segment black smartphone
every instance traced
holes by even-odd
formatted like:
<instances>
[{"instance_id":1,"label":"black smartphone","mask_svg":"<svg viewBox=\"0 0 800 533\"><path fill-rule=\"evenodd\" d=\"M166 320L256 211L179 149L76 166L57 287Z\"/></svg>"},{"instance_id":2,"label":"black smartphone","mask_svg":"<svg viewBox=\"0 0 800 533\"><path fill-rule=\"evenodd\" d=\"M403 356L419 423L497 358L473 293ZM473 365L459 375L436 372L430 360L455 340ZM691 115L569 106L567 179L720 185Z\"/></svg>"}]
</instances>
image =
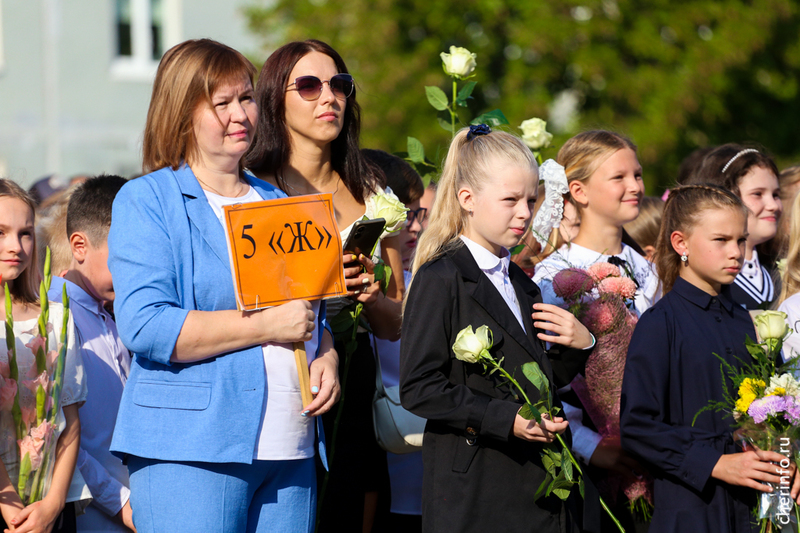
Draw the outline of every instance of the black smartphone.
<instances>
[{"instance_id":1,"label":"black smartphone","mask_svg":"<svg viewBox=\"0 0 800 533\"><path fill-rule=\"evenodd\" d=\"M360 220L355 222L343 247L343 251L352 253L357 256L363 254L369 257L380 237L383 231L385 224L385 218L378 218L369 220Z\"/></svg>"}]
</instances>

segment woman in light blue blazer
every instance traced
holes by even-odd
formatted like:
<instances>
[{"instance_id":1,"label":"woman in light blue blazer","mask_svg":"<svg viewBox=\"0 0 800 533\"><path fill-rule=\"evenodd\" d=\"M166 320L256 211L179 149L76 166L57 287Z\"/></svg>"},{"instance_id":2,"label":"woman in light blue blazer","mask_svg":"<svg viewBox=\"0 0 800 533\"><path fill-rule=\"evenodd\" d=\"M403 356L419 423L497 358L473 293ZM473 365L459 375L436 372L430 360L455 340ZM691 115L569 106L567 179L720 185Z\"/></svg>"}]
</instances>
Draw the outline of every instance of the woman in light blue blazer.
<instances>
[{"instance_id":1,"label":"woman in light blue blazer","mask_svg":"<svg viewBox=\"0 0 800 533\"><path fill-rule=\"evenodd\" d=\"M314 523L315 495L314 454L318 445L324 460L321 440L315 441L315 417L329 410L338 398L337 357L325 319L324 304L298 301L256 312L237 311L222 219L222 205L285 197L281 191L243 171L240 161L251 142L258 107L253 98L254 66L237 51L211 40L187 41L167 51L159 65L146 124L143 150L145 175L126 184L115 199L109 241L109 264L116 292L115 309L120 336L135 358L121 403L111 449L126 459L131 477L133 518L138 532L211 531L311 531ZM305 340L309 358L313 403L303 407L290 343Z\"/></svg>"}]
</instances>

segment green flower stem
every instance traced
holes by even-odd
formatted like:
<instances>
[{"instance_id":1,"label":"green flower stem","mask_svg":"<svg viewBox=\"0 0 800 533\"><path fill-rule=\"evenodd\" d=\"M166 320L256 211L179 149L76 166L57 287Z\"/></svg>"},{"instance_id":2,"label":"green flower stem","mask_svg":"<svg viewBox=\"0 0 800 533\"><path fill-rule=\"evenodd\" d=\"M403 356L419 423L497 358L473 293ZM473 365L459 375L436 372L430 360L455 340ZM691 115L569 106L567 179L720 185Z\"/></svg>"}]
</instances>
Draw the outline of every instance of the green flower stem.
<instances>
[{"instance_id":1,"label":"green flower stem","mask_svg":"<svg viewBox=\"0 0 800 533\"><path fill-rule=\"evenodd\" d=\"M525 401L530 407L532 412L537 413L525 392L518 382L490 356L487 350L483 350L480 355L481 361L489 364L498 371L511 383L517 388L522 395ZM567 454L571 462L578 472L582 479L584 475L578 462L573 455L560 434L556 433L555 436ZM618 528L620 532L625 533L624 529L607 504L601 496L599 496L601 505L606 512Z\"/></svg>"},{"instance_id":2,"label":"green flower stem","mask_svg":"<svg viewBox=\"0 0 800 533\"><path fill-rule=\"evenodd\" d=\"M8 359L10 371L10 379L13 379L17 384L17 393L14 398L14 402L12 408L12 415L14 422L17 440L21 440L24 436L25 427L22 419L21 410L19 402L19 389L20 385L16 354L16 342L13 327L14 323L12 309L12 300L7 282L4 286L6 323L5 321L6 336L6 340L8 351Z\"/></svg>"},{"instance_id":3,"label":"green flower stem","mask_svg":"<svg viewBox=\"0 0 800 533\"><path fill-rule=\"evenodd\" d=\"M452 85L452 109L450 110L451 118L451 127L452 137L455 137L456 132L457 100L457 83L456 78L453 78Z\"/></svg>"}]
</instances>

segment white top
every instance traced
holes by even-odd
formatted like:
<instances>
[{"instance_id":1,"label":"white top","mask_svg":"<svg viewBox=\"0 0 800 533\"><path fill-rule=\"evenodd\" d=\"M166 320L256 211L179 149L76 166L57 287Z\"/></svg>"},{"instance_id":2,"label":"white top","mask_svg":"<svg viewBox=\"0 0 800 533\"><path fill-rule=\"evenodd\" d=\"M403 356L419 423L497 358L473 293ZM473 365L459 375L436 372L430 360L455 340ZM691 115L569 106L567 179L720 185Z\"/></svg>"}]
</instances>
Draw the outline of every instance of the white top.
<instances>
[{"instance_id":1,"label":"white top","mask_svg":"<svg viewBox=\"0 0 800 533\"><path fill-rule=\"evenodd\" d=\"M36 379L35 355L26 345L31 342L38 333L37 323L38 317L23 321L15 321L14 325L19 383L20 396L23 419L31 416L35 419L35 394L25 386L25 382ZM76 347L73 319L70 315L67 327L67 349L61 396L61 407L84 402L87 397L87 383L81 356ZM19 464L16 451L17 445L13 419L10 409L1 409L0 414L0 456L12 482L16 485L19 474ZM48 353L58 350L63 321L63 308L60 303L50 302L49 311L49 318L53 328L48 337ZM76 468L70 485L66 501L87 504L91 497L89 490L80 472ZM1 327L0 332L0 376L0 388L7 386L8 358L5 327ZM62 409L59 409L54 436L57 439L66 427L66 420Z\"/></svg>"},{"instance_id":2,"label":"white top","mask_svg":"<svg viewBox=\"0 0 800 533\"><path fill-rule=\"evenodd\" d=\"M585 268L597 262L608 262L610 255L599 253L574 243L567 243L536 266L533 280L540 288L544 302L564 306L564 300L555 295L552 286L553 277L562 270L568 268ZM658 278L652 264L627 245L623 244L621 253L615 256L626 261L631 275L638 285L634 299L634 309L639 316L659 299L661 295ZM570 424L573 440L573 452L587 464L603 437L583 425L583 410L563 402L564 413ZM624 269L620 267L621 275L627 275ZM568 386L561 389L561 391L571 390Z\"/></svg>"},{"instance_id":3,"label":"white top","mask_svg":"<svg viewBox=\"0 0 800 533\"><path fill-rule=\"evenodd\" d=\"M254 452L254 460L287 460L311 458L315 456L314 441L315 426L312 418L302 417L303 405L292 343L264 343L262 347L266 377L266 386L258 437ZM224 197L204 190L210 205L223 226L223 206L227 205L240 204L264 200L252 186L244 196L234 198ZM316 355L321 332L318 326L313 332L311 340L305 342L308 364L312 362ZM320 309L320 301L311 302L313 311L317 317Z\"/></svg>"},{"instance_id":4,"label":"white top","mask_svg":"<svg viewBox=\"0 0 800 533\"><path fill-rule=\"evenodd\" d=\"M127 532L127 528L113 519L130 497L128 470L119 458L111 454L109 450L121 396L130 371L131 357L120 339L113 319L100 303L78 286L62 278L53 277L48 297L54 300L60 299L63 287L66 283L72 316L75 326L78 349L82 357L88 390L86 401L80 409L81 429L81 445L77 461L77 468L84 478L92 494L93 501L84 514L77 517L77 530L81 532Z\"/></svg>"},{"instance_id":5,"label":"white top","mask_svg":"<svg viewBox=\"0 0 800 533\"><path fill-rule=\"evenodd\" d=\"M788 298L779 306L778 310L785 312L788 316L787 322L793 331L784 342L783 347L784 360L788 360L800 356L800 293L796 293Z\"/></svg>"},{"instance_id":6,"label":"white top","mask_svg":"<svg viewBox=\"0 0 800 533\"><path fill-rule=\"evenodd\" d=\"M387 452L387 459L391 493L391 500L390 511L395 514L422 515L422 482L423 470L422 451L398 455ZM400 340L392 341L377 338L371 335L372 341L380 360L382 381L385 387L399 386ZM411 280L411 273L404 270L404 279L407 286Z\"/></svg>"},{"instance_id":7,"label":"white top","mask_svg":"<svg viewBox=\"0 0 800 533\"><path fill-rule=\"evenodd\" d=\"M460 238L466 245L479 267L497 289L500 294L518 321L523 330L526 331L517 297L509 277L510 254L508 250L504 248L501 249L502 257L499 257L487 249L471 240L462 234Z\"/></svg>"}]
</instances>

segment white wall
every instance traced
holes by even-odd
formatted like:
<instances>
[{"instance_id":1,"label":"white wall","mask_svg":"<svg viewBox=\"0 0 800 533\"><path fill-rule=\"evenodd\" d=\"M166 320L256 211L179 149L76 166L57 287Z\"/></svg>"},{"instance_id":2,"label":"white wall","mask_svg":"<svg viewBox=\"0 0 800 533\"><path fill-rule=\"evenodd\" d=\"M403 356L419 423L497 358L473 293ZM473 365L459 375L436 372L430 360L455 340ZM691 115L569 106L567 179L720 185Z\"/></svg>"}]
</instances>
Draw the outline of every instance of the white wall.
<instances>
[{"instance_id":1,"label":"white wall","mask_svg":"<svg viewBox=\"0 0 800 533\"><path fill-rule=\"evenodd\" d=\"M57 173L69 176L80 173L95 174L103 172L130 175L138 172L141 165L141 138L151 91L153 70L125 75L115 63L116 43L115 0L0 0L0 174L27 186L46 174ZM247 53L256 50L256 42L247 32L241 9L247 0L163 0L169 45L186 39L206 37L215 39Z\"/></svg>"}]
</instances>

